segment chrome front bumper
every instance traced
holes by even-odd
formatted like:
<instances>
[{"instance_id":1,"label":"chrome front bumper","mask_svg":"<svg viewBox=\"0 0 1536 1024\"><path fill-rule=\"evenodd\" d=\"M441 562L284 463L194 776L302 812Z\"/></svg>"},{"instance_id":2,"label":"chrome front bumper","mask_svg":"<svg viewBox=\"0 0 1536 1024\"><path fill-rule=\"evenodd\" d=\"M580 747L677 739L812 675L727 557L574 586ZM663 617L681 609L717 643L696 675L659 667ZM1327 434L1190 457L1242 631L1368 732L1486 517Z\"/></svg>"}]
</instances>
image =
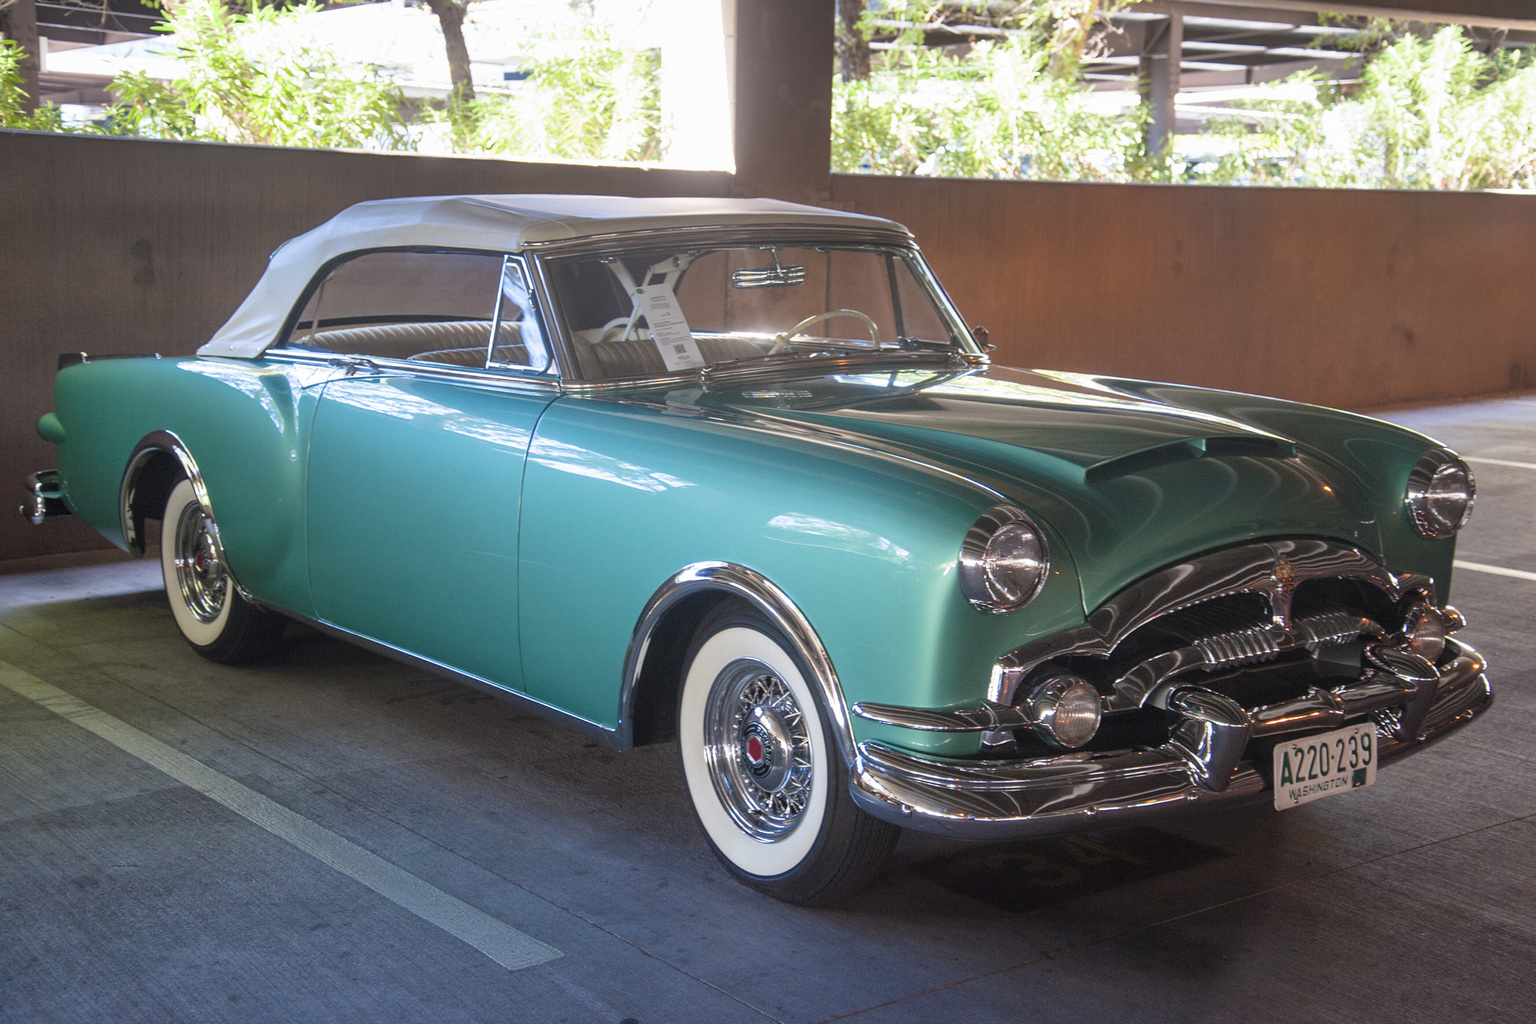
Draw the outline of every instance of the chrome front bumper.
<instances>
[{"instance_id":1,"label":"chrome front bumper","mask_svg":"<svg viewBox=\"0 0 1536 1024\"><path fill-rule=\"evenodd\" d=\"M1250 738L1321 731L1373 716L1381 746L1379 764L1389 763L1446 736L1488 708L1493 700L1482 657L1474 650L1451 639L1436 680L1401 678L1383 672L1335 691L1319 691L1299 700L1247 712L1223 698L1211 703L1196 699L1171 702L1172 740L1159 747L1107 753L1078 752L1034 761L949 760L922 756L873 741L861 743L849 786L856 803L873 816L918 831L981 840L1019 839L1090 828L1120 827L1148 822L1198 807L1241 804L1259 799L1271 788L1258 764L1240 758ZM1216 694L1191 688L1186 695Z\"/></svg>"}]
</instances>

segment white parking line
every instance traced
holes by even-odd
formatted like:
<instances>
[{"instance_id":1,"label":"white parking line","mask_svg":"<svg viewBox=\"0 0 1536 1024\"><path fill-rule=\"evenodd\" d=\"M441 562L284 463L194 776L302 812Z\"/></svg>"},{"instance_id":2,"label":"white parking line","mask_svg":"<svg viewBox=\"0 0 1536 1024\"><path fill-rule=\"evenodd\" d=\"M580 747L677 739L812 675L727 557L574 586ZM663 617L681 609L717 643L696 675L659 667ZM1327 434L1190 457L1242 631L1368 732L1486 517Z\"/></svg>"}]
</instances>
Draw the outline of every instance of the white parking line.
<instances>
[{"instance_id":1,"label":"white parking line","mask_svg":"<svg viewBox=\"0 0 1536 1024\"><path fill-rule=\"evenodd\" d=\"M1536 581L1536 572L1508 568L1488 564L1459 560L1454 560L1452 564L1455 568L1531 581Z\"/></svg>"},{"instance_id":2,"label":"white parking line","mask_svg":"<svg viewBox=\"0 0 1536 1024\"><path fill-rule=\"evenodd\" d=\"M1514 461L1488 457L1462 456L1465 461L1473 463L1479 463L1532 470L1536 470L1536 463Z\"/></svg>"},{"instance_id":3,"label":"white parking line","mask_svg":"<svg viewBox=\"0 0 1536 1024\"><path fill-rule=\"evenodd\" d=\"M425 882L406 871L101 710L5 662L0 662L0 684L96 735L230 809L426 921L450 933L512 971L560 958L563 952L517 930Z\"/></svg>"}]
</instances>

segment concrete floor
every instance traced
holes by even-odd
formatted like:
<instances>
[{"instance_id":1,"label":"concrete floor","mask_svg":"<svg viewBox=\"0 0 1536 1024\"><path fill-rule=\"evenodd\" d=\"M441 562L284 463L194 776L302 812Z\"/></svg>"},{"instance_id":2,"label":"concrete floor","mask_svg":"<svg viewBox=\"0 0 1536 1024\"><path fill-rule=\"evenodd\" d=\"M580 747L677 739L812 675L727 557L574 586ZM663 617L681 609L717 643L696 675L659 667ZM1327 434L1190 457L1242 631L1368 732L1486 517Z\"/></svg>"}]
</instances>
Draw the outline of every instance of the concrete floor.
<instances>
[{"instance_id":1,"label":"concrete floor","mask_svg":"<svg viewBox=\"0 0 1536 1024\"><path fill-rule=\"evenodd\" d=\"M1169 827L991 847L905 836L893 873L844 907L804 911L767 900L731 882L697 836L670 745L619 755L479 694L293 627L281 657L253 669L224 669L197 658L177 637L152 562L0 575L0 814L0 1021L828 1021L1364 1021L1530 1020L1536 999L1536 740L1531 606L1536 594L1536 397L1395 414L1478 460L1479 503L1461 548L1453 598L1471 623L1463 635L1487 656L1499 703L1467 731L1382 773L1374 788L1276 815L1267 805ZM532 963L512 971L486 955L499 936ZM415 913L355 879L417 893ZM243 799L245 817L203 793Z\"/></svg>"}]
</instances>

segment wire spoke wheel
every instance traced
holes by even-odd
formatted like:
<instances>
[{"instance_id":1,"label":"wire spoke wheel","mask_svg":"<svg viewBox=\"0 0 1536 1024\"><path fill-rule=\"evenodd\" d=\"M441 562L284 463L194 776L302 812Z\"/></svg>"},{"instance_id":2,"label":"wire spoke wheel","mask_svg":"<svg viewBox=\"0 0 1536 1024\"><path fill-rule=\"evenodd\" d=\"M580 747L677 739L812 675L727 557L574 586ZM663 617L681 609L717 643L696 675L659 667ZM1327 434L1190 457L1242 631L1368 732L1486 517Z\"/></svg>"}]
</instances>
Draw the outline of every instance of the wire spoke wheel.
<instances>
[{"instance_id":1,"label":"wire spoke wheel","mask_svg":"<svg viewBox=\"0 0 1536 1024\"><path fill-rule=\"evenodd\" d=\"M814 767L811 743L803 713L791 690L767 666L746 659L728 666L709 694L705 722L705 755L715 790L727 812L743 830L756 839L771 841L790 833L799 823L810 799Z\"/></svg>"},{"instance_id":2,"label":"wire spoke wheel","mask_svg":"<svg viewBox=\"0 0 1536 1024\"><path fill-rule=\"evenodd\" d=\"M171 530L176 583L183 601L200 623L213 623L222 611L229 589L229 579L221 557L212 520L200 504L186 504Z\"/></svg>"},{"instance_id":3,"label":"wire spoke wheel","mask_svg":"<svg viewBox=\"0 0 1536 1024\"><path fill-rule=\"evenodd\" d=\"M754 610L726 604L700 626L684 664L678 702L678 749L694 810L710 846L732 874L747 885L789 903L830 903L855 891L881 872L890 859L899 830L860 811L848 791L848 775L826 717L818 681L782 634Z\"/></svg>"}]
</instances>

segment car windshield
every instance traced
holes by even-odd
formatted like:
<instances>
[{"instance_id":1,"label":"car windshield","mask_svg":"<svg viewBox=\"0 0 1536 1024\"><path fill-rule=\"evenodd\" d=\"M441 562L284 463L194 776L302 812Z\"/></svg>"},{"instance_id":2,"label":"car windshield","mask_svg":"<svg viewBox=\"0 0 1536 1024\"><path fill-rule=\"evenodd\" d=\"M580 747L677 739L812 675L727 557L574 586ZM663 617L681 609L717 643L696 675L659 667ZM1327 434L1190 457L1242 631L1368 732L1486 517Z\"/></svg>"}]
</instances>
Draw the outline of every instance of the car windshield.
<instances>
[{"instance_id":1,"label":"car windshield","mask_svg":"<svg viewBox=\"0 0 1536 1024\"><path fill-rule=\"evenodd\" d=\"M932 293L912 254L900 250L865 246L740 245L664 249L549 259L547 276L583 379L593 380L639 377L822 357L888 359L897 353L939 355L977 351Z\"/></svg>"}]
</instances>

